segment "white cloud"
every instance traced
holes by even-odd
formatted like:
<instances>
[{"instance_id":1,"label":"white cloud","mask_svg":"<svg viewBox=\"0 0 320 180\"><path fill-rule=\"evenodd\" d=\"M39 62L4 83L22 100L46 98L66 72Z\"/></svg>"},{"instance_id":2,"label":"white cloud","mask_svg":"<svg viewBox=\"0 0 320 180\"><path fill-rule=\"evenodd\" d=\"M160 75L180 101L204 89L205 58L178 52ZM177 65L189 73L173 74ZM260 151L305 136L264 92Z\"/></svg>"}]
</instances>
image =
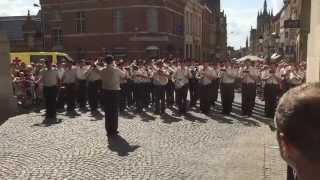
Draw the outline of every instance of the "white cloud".
<instances>
[{"instance_id":1,"label":"white cloud","mask_svg":"<svg viewBox=\"0 0 320 180\"><path fill-rule=\"evenodd\" d=\"M30 10L31 14L37 14L39 8L32 7L34 3L39 3L39 0L0 0L0 8L1 6L0 12L0 16L12 16L27 15L28 10Z\"/></svg>"},{"instance_id":2,"label":"white cloud","mask_svg":"<svg viewBox=\"0 0 320 180\"><path fill-rule=\"evenodd\" d=\"M228 45L234 46L237 50L240 46L244 47L245 45L246 38L249 37L249 34L251 26L255 26L256 22L257 14L257 9L240 9L236 11L233 9L226 8L225 11L227 15L228 27L227 25L228 31Z\"/></svg>"},{"instance_id":3,"label":"white cloud","mask_svg":"<svg viewBox=\"0 0 320 180\"><path fill-rule=\"evenodd\" d=\"M274 10L275 14L276 13L281 9L283 5L283 1L281 0L272 0L271 3L272 1L272 6Z\"/></svg>"}]
</instances>

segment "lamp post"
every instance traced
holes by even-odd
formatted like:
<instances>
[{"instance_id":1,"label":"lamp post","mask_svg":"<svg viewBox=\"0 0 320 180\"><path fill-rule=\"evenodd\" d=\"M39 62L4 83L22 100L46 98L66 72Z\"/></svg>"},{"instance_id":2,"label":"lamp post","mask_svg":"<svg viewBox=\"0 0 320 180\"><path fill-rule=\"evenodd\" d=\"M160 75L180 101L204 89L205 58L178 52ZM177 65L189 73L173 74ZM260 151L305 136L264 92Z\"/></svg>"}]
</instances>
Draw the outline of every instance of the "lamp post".
<instances>
[{"instance_id":1,"label":"lamp post","mask_svg":"<svg viewBox=\"0 0 320 180\"><path fill-rule=\"evenodd\" d=\"M40 8L40 12L41 20L40 18L41 24L41 29L43 48L44 51L46 47L45 36L45 23L43 10L39 4L34 3L33 6L39 8Z\"/></svg>"}]
</instances>

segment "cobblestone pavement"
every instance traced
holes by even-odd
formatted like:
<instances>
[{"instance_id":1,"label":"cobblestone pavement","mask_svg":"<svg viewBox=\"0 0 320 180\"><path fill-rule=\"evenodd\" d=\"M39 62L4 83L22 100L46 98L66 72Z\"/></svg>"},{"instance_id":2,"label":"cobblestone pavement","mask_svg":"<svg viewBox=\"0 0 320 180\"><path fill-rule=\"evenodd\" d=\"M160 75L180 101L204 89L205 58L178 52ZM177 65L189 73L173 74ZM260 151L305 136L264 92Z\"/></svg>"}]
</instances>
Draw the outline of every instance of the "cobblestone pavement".
<instances>
[{"instance_id":1,"label":"cobblestone pavement","mask_svg":"<svg viewBox=\"0 0 320 180\"><path fill-rule=\"evenodd\" d=\"M284 165L280 159L274 136L267 126L271 119L265 119L258 115L253 118L244 118L235 113L230 117L214 114L208 116L192 111L185 117L175 117L169 110L167 116L154 116L150 113L139 115L128 113L121 117L119 126L120 136L108 142L104 128L104 122L101 117L91 117L87 112L80 117L70 118L61 114L57 117L62 119L62 123L46 127L39 125L43 119L42 114L33 113L17 116L4 123L0 128L0 179L81 179L85 180L92 179L154 179L159 180L166 179L171 180L175 179L234 180L277 180L284 179ZM255 113L262 114L263 109L261 105L257 105ZM239 112L240 104L235 102L235 112Z\"/></svg>"}]
</instances>

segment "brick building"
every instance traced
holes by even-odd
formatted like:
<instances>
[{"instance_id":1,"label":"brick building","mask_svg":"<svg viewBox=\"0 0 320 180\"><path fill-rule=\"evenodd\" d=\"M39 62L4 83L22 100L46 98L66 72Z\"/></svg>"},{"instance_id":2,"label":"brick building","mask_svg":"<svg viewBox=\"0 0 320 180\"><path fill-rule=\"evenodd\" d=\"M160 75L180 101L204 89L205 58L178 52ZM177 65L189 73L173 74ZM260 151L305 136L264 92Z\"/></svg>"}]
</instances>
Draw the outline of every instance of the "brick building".
<instances>
[{"instance_id":1,"label":"brick building","mask_svg":"<svg viewBox=\"0 0 320 180\"><path fill-rule=\"evenodd\" d=\"M116 56L138 57L153 56L166 56L170 54L177 55L183 55L184 51L184 14L185 0L168 1L164 0L132 0L128 1L110 0L40 0L43 11L45 35L45 48L48 50L64 50L76 59L102 55L106 52L114 54Z\"/></svg>"}]
</instances>

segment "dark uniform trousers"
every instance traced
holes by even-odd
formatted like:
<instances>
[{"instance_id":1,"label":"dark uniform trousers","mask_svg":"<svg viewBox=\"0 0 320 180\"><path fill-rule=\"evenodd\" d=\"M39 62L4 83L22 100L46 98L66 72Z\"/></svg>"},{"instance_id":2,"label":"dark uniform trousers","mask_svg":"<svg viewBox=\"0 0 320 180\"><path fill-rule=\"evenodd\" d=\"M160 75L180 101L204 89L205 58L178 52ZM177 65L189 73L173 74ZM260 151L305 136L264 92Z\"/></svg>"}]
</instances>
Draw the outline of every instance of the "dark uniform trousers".
<instances>
[{"instance_id":1,"label":"dark uniform trousers","mask_svg":"<svg viewBox=\"0 0 320 180\"><path fill-rule=\"evenodd\" d=\"M145 92L143 91L145 91L143 83L135 83L134 95L135 97L136 107L138 112L142 112L143 111L144 99Z\"/></svg>"},{"instance_id":2,"label":"dark uniform trousers","mask_svg":"<svg viewBox=\"0 0 320 180\"><path fill-rule=\"evenodd\" d=\"M189 84L190 100L190 106L195 106L198 99L198 92L197 94L198 87L198 83L197 79L193 78L191 79L189 79Z\"/></svg>"},{"instance_id":3,"label":"dark uniform trousers","mask_svg":"<svg viewBox=\"0 0 320 180\"><path fill-rule=\"evenodd\" d=\"M169 80L166 86L166 101L168 106L173 106L175 100L174 99L174 94L175 86L172 80Z\"/></svg>"},{"instance_id":4,"label":"dark uniform trousers","mask_svg":"<svg viewBox=\"0 0 320 180\"><path fill-rule=\"evenodd\" d=\"M234 100L234 83L221 83L221 97L223 110L223 114L230 114L232 111L232 104Z\"/></svg>"},{"instance_id":5,"label":"dark uniform trousers","mask_svg":"<svg viewBox=\"0 0 320 180\"><path fill-rule=\"evenodd\" d=\"M146 94L147 92L146 97L147 105L150 105L151 104L153 100L152 93L153 86L151 82L150 82L146 84Z\"/></svg>"},{"instance_id":6,"label":"dark uniform trousers","mask_svg":"<svg viewBox=\"0 0 320 180\"><path fill-rule=\"evenodd\" d=\"M123 83L119 86L121 87L120 96L120 101L119 108L122 113L125 109L126 109L128 101L127 99L128 89L128 85L127 83Z\"/></svg>"},{"instance_id":7,"label":"dark uniform trousers","mask_svg":"<svg viewBox=\"0 0 320 180\"><path fill-rule=\"evenodd\" d=\"M78 103L80 108L85 108L86 106L87 96L86 98L87 90L87 81L85 80L78 80L78 87L77 91L78 97Z\"/></svg>"},{"instance_id":8,"label":"dark uniform trousers","mask_svg":"<svg viewBox=\"0 0 320 180\"><path fill-rule=\"evenodd\" d=\"M241 105L242 109L242 113L243 115L247 115L251 116L255 105L256 93L257 88L255 83L242 83L242 103Z\"/></svg>"},{"instance_id":9,"label":"dark uniform trousers","mask_svg":"<svg viewBox=\"0 0 320 180\"><path fill-rule=\"evenodd\" d=\"M64 108L66 101L66 92L65 85L61 85L63 86L58 87L57 104L57 109L64 109L65 107Z\"/></svg>"},{"instance_id":10,"label":"dark uniform trousers","mask_svg":"<svg viewBox=\"0 0 320 180\"><path fill-rule=\"evenodd\" d=\"M56 111L57 97L58 87L56 86L52 86L50 87L44 86L43 92L44 94L45 102L46 114L46 118L53 119L57 118L56 117Z\"/></svg>"},{"instance_id":11,"label":"dark uniform trousers","mask_svg":"<svg viewBox=\"0 0 320 180\"><path fill-rule=\"evenodd\" d=\"M129 79L127 83L127 92L126 97L127 95L126 99L127 99L128 106L132 106L134 103L133 93L134 91L134 85L133 81Z\"/></svg>"},{"instance_id":12,"label":"dark uniform trousers","mask_svg":"<svg viewBox=\"0 0 320 180\"><path fill-rule=\"evenodd\" d=\"M99 91L99 81L97 80L95 81L89 81L88 84L88 98L89 104L91 111L96 111L98 107Z\"/></svg>"},{"instance_id":13,"label":"dark uniform trousers","mask_svg":"<svg viewBox=\"0 0 320 180\"><path fill-rule=\"evenodd\" d=\"M211 97L210 103L211 102L213 107L215 106L215 102L216 102L218 98L219 86L219 80L213 80L211 84L210 85L210 93L212 94Z\"/></svg>"},{"instance_id":14,"label":"dark uniform trousers","mask_svg":"<svg viewBox=\"0 0 320 180\"><path fill-rule=\"evenodd\" d=\"M206 85L200 85L200 109L202 113L209 113L210 109L210 100L212 99L210 95L210 84Z\"/></svg>"},{"instance_id":15,"label":"dark uniform trousers","mask_svg":"<svg viewBox=\"0 0 320 180\"><path fill-rule=\"evenodd\" d=\"M166 106L165 101L165 96L166 86L164 85L156 85L154 86L155 100L155 112L158 113L164 113L165 111Z\"/></svg>"},{"instance_id":16,"label":"dark uniform trousers","mask_svg":"<svg viewBox=\"0 0 320 180\"><path fill-rule=\"evenodd\" d=\"M104 97L104 101L105 121L105 127L108 135L111 135L116 133L118 128L118 121L119 103L119 99L120 91L118 90L103 90Z\"/></svg>"},{"instance_id":17,"label":"dark uniform trousers","mask_svg":"<svg viewBox=\"0 0 320 180\"><path fill-rule=\"evenodd\" d=\"M269 83L265 84L264 91L265 109L265 113L266 117L272 118L274 117L277 104L278 95L279 91L279 85L275 84L267 84Z\"/></svg>"},{"instance_id":18,"label":"dark uniform trousers","mask_svg":"<svg viewBox=\"0 0 320 180\"><path fill-rule=\"evenodd\" d=\"M182 87L178 89L176 89L176 103L178 107L179 111L179 113L186 113L187 111L187 98L189 85L187 84Z\"/></svg>"},{"instance_id":19,"label":"dark uniform trousers","mask_svg":"<svg viewBox=\"0 0 320 180\"><path fill-rule=\"evenodd\" d=\"M148 106L148 99L149 101L148 94L148 85L149 83L144 82L143 84L142 82L143 89L142 93L143 91L143 102L142 105L143 103L143 108L147 108Z\"/></svg>"},{"instance_id":20,"label":"dark uniform trousers","mask_svg":"<svg viewBox=\"0 0 320 180\"><path fill-rule=\"evenodd\" d=\"M75 101L76 97L75 95L76 91L76 87L75 83L71 83L69 84L65 84L66 88L66 95L67 111L69 112L74 111L75 107Z\"/></svg>"},{"instance_id":21,"label":"dark uniform trousers","mask_svg":"<svg viewBox=\"0 0 320 180\"><path fill-rule=\"evenodd\" d=\"M97 84L98 88L98 106L100 106L103 110L103 95L102 84L102 80L98 80L97 82L98 86Z\"/></svg>"}]
</instances>

